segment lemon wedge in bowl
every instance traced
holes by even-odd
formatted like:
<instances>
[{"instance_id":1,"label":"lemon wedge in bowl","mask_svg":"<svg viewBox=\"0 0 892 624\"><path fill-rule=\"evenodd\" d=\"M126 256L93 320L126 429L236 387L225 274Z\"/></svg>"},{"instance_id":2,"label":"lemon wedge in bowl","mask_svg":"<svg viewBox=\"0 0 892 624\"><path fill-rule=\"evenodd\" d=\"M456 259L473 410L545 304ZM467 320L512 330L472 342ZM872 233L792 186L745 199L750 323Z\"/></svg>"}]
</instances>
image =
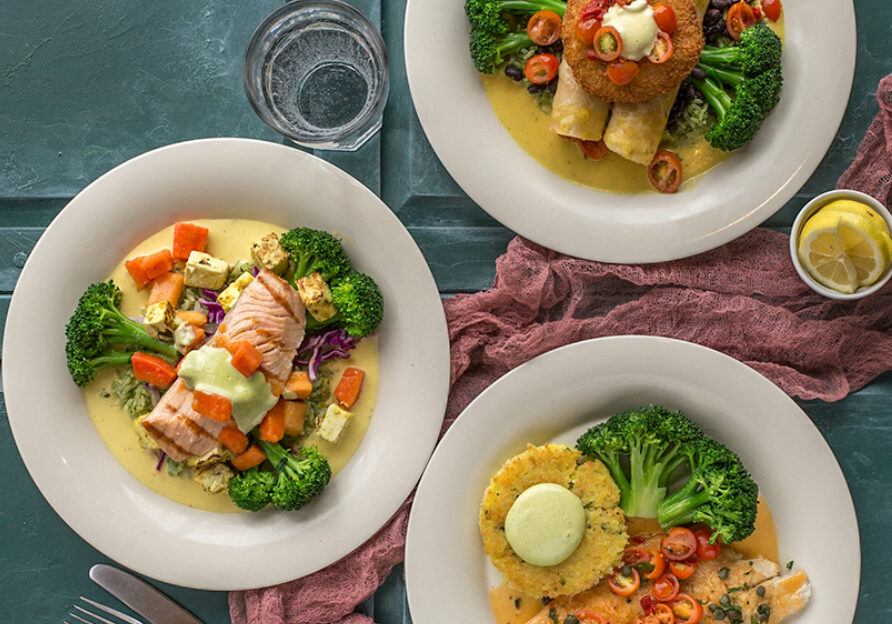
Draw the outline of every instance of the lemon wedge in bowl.
<instances>
[{"instance_id":1,"label":"lemon wedge in bowl","mask_svg":"<svg viewBox=\"0 0 892 624\"><path fill-rule=\"evenodd\" d=\"M850 209L831 209L832 202L807 219L799 235L798 254L801 264L817 282L840 293L853 294L859 287L871 285L881 277L889 265L892 249L888 226L884 228L869 216Z\"/></svg>"},{"instance_id":2,"label":"lemon wedge in bowl","mask_svg":"<svg viewBox=\"0 0 892 624\"><path fill-rule=\"evenodd\" d=\"M849 199L836 199L826 204L821 208L821 212L828 211L826 212L840 211L853 213L869 218L885 235L890 248L890 257L892 257L892 233L884 217L869 206L862 202Z\"/></svg>"}]
</instances>

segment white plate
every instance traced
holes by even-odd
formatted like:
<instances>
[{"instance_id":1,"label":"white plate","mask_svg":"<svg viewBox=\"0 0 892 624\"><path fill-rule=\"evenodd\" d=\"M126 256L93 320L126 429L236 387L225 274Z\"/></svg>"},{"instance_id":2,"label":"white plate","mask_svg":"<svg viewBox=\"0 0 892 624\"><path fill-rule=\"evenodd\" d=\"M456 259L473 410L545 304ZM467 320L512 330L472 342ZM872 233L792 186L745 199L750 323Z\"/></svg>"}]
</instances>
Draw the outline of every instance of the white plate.
<instances>
[{"instance_id":1,"label":"white plate","mask_svg":"<svg viewBox=\"0 0 892 624\"><path fill-rule=\"evenodd\" d=\"M752 143L707 174L690 190L672 195L612 195L576 185L548 171L520 148L496 118L468 54L468 25L461 0L408 0L404 32L406 65L413 102L430 143L450 174L469 196L498 221L514 231L546 247L581 258L620 263L655 262L688 256L719 246L749 231L782 207L808 179L831 144L846 107L854 73L856 38L853 4L847 0L815 0L806 4L785 4L786 46L783 59L784 87L781 101ZM840 45L825 45L832 40Z\"/></svg>"},{"instance_id":2,"label":"white plate","mask_svg":"<svg viewBox=\"0 0 892 624\"><path fill-rule=\"evenodd\" d=\"M94 547L125 566L164 582L203 589L224 590L265 586L300 577L328 565L358 547L391 517L416 483L435 444L442 422L449 379L449 349L445 318L436 285L419 249L392 211L350 175L315 157L282 145L242 139L209 139L173 145L144 154L113 169L80 192L48 227L31 254L12 297L4 339L3 383L11 428L23 460L42 494L66 523ZM303 225L340 232L355 267L375 277L385 300L385 317L379 329L380 381L374 415L361 446L346 468L334 478L322 496L305 509L295 513L215 514L179 505L147 489L121 467L98 436L85 409L82 393L68 378L64 350L64 326L86 285L104 278L136 243L178 219L201 218L253 218L287 226Z\"/></svg>"},{"instance_id":3,"label":"white plate","mask_svg":"<svg viewBox=\"0 0 892 624\"><path fill-rule=\"evenodd\" d=\"M852 621L858 596L860 569L860 545L857 521L847 484L831 451L808 417L774 384L737 360L698 345L664 338L620 336L580 342L548 352L511 371L488 388L468 406L438 445L419 485L409 521L406 556L406 584L412 620L427 624L492 623L487 591L496 584L498 576L484 553L477 523L480 500L492 474L528 442L539 444L551 441L573 445L584 429L623 409L653 402L681 410L703 426L706 432L732 447L746 463L773 513L779 540L781 563L791 560L808 573L813 585L813 599L796 624L843 623Z\"/></svg>"}]
</instances>

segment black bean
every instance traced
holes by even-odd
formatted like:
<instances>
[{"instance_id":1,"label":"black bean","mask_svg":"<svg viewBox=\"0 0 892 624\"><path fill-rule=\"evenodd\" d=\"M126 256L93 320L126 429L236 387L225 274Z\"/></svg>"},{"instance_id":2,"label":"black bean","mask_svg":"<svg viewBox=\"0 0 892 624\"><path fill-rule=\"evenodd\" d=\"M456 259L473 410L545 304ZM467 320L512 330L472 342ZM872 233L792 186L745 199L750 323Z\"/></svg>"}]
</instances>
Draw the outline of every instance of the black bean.
<instances>
[{"instance_id":1,"label":"black bean","mask_svg":"<svg viewBox=\"0 0 892 624\"><path fill-rule=\"evenodd\" d=\"M514 65L507 64L504 71L505 75L515 81L520 81L524 76L523 71L518 67Z\"/></svg>"},{"instance_id":2,"label":"black bean","mask_svg":"<svg viewBox=\"0 0 892 624\"><path fill-rule=\"evenodd\" d=\"M556 77L550 81L547 86L549 90L552 94L556 92L558 85L558 77Z\"/></svg>"},{"instance_id":3,"label":"black bean","mask_svg":"<svg viewBox=\"0 0 892 624\"><path fill-rule=\"evenodd\" d=\"M728 9L732 5L732 0L713 0L713 4L716 9L723 11Z\"/></svg>"},{"instance_id":4,"label":"black bean","mask_svg":"<svg viewBox=\"0 0 892 624\"><path fill-rule=\"evenodd\" d=\"M547 89L547 84L532 84L527 87L527 91L532 94L537 94L542 92Z\"/></svg>"},{"instance_id":5,"label":"black bean","mask_svg":"<svg viewBox=\"0 0 892 624\"><path fill-rule=\"evenodd\" d=\"M699 80L704 80L707 76L706 71L698 67L696 67L692 70L691 75L692 77Z\"/></svg>"},{"instance_id":6,"label":"black bean","mask_svg":"<svg viewBox=\"0 0 892 624\"><path fill-rule=\"evenodd\" d=\"M561 39L559 39L556 41L550 46L552 53L559 53L563 51L563 44Z\"/></svg>"}]
</instances>

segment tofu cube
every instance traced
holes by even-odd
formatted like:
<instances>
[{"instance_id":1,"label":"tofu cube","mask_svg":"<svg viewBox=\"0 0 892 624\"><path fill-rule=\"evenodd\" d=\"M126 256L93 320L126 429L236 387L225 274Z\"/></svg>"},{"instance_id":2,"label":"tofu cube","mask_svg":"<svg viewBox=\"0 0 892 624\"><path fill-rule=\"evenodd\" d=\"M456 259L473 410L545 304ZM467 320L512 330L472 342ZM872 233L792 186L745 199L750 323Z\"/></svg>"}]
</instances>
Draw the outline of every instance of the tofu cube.
<instances>
[{"instance_id":1,"label":"tofu cube","mask_svg":"<svg viewBox=\"0 0 892 624\"><path fill-rule=\"evenodd\" d=\"M283 274L288 267L289 261L289 256L280 245L278 237L276 233L271 233L264 236L259 240L253 243L251 247L251 256L255 264L265 268L277 274Z\"/></svg>"},{"instance_id":2,"label":"tofu cube","mask_svg":"<svg viewBox=\"0 0 892 624\"><path fill-rule=\"evenodd\" d=\"M353 417L352 412L344 409L334 403L329 405L317 430L321 438L332 443L337 443Z\"/></svg>"},{"instance_id":3,"label":"tofu cube","mask_svg":"<svg viewBox=\"0 0 892 624\"><path fill-rule=\"evenodd\" d=\"M228 262L200 251L191 251L185 269L185 286L204 288L212 290L219 290L224 285L230 269Z\"/></svg>"},{"instance_id":4,"label":"tofu cube","mask_svg":"<svg viewBox=\"0 0 892 624\"><path fill-rule=\"evenodd\" d=\"M218 296L217 300L225 312L229 311L233 306L241 293L254 279L251 273L243 273L239 277L227 286Z\"/></svg>"},{"instance_id":5,"label":"tofu cube","mask_svg":"<svg viewBox=\"0 0 892 624\"><path fill-rule=\"evenodd\" d=\"M159 450L159 446L156 441L141 424L150 413L146 413L132 421L139 446L145 449L152 450Z\"/></svg>"},{"instance_id":6,"label":"tofu cube","mask_svg":"<svg viewBox=\"0 0 892 624\"><path fill-rule=\"evenodd\" d=\"M174 332L181 322L176 315L175 310L169 301L165 300L152 305L147 308L145 318L143 323L146 330L150 335L156 338L162 334Z\"/></svg>"},{"instance_id":7,"label":"tofu cube","mask_svg":"<svg viewBox=\"0 0 892 624\"><path fill-rule=\"evenodd\" d=\"M318 321L325 321L332 317L337 313L337 309L333 303L330 289L317 271L303 278L297 280L297 288L300 299L304 304L308 312Z\"/></svg>"}]
</instances>

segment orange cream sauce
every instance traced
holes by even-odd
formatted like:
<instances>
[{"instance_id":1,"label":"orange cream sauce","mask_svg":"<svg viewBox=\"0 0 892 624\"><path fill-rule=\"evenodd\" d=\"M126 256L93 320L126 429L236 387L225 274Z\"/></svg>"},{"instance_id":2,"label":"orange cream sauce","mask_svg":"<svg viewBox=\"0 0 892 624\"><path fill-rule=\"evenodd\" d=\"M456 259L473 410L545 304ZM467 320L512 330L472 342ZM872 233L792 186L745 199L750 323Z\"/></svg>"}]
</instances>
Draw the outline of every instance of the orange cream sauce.
<instances>
[{"instance_id":1,"label":"orange cream sauce","mask_svg":"<svg viewBox=\"0 0 892 624\"><path fill-rule=\"evenodd\" d=\"M118 404L116 398L101 396L115 378L114 370L107 370L101 372L84 391L86 406L97 432L119 463L146 487L176 502L198 509L214 512L240 512L225 493L209 494L186 474L182 476L170 476L164 468L156 472L156 456L139 446L130 416ZM335 474L345 466L357 449L368 427L375 403L378 381L378 359L377 338L369 337L360 342L349 360L335 360L327 367L332 373L332 384L336 383L345 367L354 366L363 369L366 373L359 398L352 408L354 419L337 444L326 442L313 433L306 440L306 444L316 444L327 458ZM288 228L258 221L234 219L192 221L210 229L206 252L231 262L238 259L250 259L250 244L271 232L282 233ZM124 265L126 259L152 252L172 245L172 224L137 245L113 270L109 276L123 292L121 308L126 316L140 316L148 298L148 287L138 292Z\"/></svg>"},{"instance_id":2,"label":"orange cream sauce","mask_svg":"<svg viewBox=\"0 0 892 624\"><path fill-rule=\"evenodd\" d=\"M524 594L502 584L490 590L489 597L495 624L524 624L541 610L543 604L541 600ZM746 539L729 546L746 558L751 558L760 555L775 562L779 561L777 533L771 512L764 500L760 497L754 532ZM627 518L627 523L629 535L659 531L660 527L655 519L643 518Z\"/></svg>"}]
</instances>

